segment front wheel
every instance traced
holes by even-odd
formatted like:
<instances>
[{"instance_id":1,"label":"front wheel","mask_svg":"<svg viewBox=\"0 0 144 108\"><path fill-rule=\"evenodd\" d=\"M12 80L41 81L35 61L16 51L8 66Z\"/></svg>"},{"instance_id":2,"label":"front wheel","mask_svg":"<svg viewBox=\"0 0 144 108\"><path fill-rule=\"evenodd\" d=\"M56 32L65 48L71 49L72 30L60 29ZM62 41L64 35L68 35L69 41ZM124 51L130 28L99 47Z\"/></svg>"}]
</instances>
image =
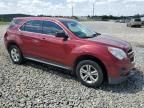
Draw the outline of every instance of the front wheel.
<instances>
[{"instance_id":1,"label":"front wheel","mask_svg":"<svg viewBox=\"0 0 144 108\"><path fill-rule=\"evenodd\" d=\"M16 64L21 64L23 61L23 57L21 52L18 46L14 45L11 45L8 50L10 55L10 57L13 63Z\"/></svg>"},{"instance_id":2,"label":"front wheel","mask_svg":"<svg viewBox=\"0 0 144 108\"><path fill-rule=\"evenodd\" d=\"M86 60L82 60L84 61L79 62L76 68L76 72L77 76L81 83L89 87L98 87L102 84L103 80L103 73L101 68L98 63L94 62L96 61Z\"/></svg>"}]
</instances>

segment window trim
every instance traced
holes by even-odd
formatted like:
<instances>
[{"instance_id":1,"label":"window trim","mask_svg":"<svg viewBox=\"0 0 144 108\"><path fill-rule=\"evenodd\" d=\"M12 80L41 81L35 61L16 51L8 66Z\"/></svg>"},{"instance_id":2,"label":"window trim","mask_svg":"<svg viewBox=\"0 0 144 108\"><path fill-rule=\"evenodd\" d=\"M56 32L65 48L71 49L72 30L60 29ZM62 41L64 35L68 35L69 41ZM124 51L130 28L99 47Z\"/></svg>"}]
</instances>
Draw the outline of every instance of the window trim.
<instances>
[{"instance_id":1,"label":"window trim","mask_svg":"<svg viewBox=\"0 0 144 108\"><path fill-rule=\"evenodd\" d=\"M18 28L18 31L22 32L31 33L43 35L45 36L49 36L56 37L55 35L51 35L47 34L39 33L34 32L26 31L21 30L20 28L28 22L31 21L36 21L34 20L29 20L25 22ZM39 21L43 21L41 22L48 21L52 22L56 24L63 29L63 30L68 37L68 41L69 40L71 39L66 30L57 23L55 21L47 20L37 20ZM42 26L43 28L43 25Z\"/></svg>"}]
</instances>

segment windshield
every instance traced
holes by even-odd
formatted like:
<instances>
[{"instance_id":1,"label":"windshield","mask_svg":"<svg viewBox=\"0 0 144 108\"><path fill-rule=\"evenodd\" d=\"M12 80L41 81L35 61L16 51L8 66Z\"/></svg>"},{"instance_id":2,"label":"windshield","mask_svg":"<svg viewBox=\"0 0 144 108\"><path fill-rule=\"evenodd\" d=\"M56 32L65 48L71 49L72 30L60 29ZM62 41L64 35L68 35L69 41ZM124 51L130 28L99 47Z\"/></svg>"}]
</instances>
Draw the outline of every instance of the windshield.
<instances>
[{"instance_id":1,"label":"windshield","mask_svg":"<svg viewBox=\"0 0 144 108\"><path fill-rule=\"evenodd\" d=\"M72 32L77 36L81 38L91 38L96 36L97 35L96 32L93 31L87 28L83 25L79 23L76 21L63 21L62 23Z\"/></svg>"}]
</instances>

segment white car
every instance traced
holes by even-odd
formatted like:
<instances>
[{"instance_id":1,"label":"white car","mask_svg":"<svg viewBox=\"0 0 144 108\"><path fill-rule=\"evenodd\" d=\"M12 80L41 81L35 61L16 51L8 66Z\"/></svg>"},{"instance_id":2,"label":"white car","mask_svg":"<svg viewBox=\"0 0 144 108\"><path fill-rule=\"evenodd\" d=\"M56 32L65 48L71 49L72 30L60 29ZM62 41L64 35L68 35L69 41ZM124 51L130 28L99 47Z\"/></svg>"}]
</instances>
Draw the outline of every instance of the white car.
<instances>
[{"instance_id":1,"label":"white car","mask_svg":"<svg viewBox=\"0 0 144 108\"><path fill-rule=\"evenodd\" d=\"M127 27L141 27L142 26L142 22L140 18L134 18L136 19L132 19L127 23Z\"/></svg>"}]
</instances>

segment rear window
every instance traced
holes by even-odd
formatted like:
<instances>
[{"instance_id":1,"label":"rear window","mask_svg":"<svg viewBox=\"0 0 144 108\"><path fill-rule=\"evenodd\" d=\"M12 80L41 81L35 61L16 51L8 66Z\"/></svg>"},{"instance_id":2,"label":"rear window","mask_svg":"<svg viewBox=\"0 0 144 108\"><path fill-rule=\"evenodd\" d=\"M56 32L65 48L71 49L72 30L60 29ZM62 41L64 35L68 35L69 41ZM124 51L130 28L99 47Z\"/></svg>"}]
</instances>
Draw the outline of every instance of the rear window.
<instances>
[{"instance_id":1,"label":"rear window","mask_svg":"<svg viewBox=\"0 0 144 108\"><path fill-rule=\"evenodd\" d=\"M11 23L10 24L9 28L12 28L16 26L14 25L18 25L21 24L22 20L20 19L13 19Z\"/></svg>"}]
</instances>

